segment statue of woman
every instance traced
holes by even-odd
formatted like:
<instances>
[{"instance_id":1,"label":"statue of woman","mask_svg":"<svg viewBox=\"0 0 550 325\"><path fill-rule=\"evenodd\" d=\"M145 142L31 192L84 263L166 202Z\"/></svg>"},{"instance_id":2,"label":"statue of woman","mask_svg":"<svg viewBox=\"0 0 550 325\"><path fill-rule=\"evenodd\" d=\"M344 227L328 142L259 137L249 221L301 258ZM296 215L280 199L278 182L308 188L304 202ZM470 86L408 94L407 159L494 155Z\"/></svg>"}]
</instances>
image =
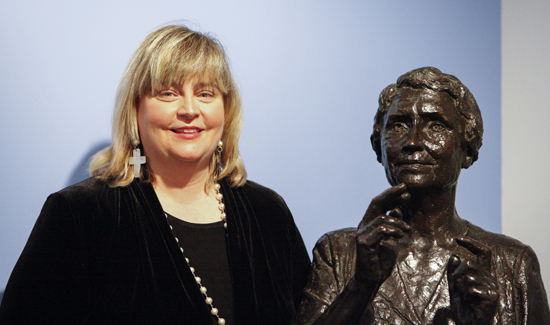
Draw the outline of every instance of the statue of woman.
<instances>
[{"instance_id":1,"label":"statue of woman","mask_svg":"<svg viewBox=\"0 0 550 325\"><path fill-rule=\"evenodd\" d=\"M473 95L457 78L430 67L411 70L381 92L371 142L392 186L373 199L358 227L331 232L321 237L314 250L313 266L298 317L298 324L550 324L550 313L537 258L532 248L506 236L488 232L459 217L455 207L456 187L461 170L469 168L477 159L483 132L482 117Z\"/></svg>"}]
</instances>

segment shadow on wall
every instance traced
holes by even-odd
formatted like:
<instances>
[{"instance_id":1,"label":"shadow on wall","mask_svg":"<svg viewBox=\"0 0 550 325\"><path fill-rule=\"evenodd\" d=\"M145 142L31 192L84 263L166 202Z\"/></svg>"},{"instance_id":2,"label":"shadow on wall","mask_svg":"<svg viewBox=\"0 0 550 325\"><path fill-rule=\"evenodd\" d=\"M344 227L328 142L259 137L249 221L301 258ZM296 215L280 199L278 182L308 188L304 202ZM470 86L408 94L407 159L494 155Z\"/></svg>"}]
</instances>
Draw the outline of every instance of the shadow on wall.
<instances>
[{"instance_id":1,"label":"shadow on wall","mask_svg":"<svg viewBox=\"0 0 550 325\"><path fill-rule=\"evenodd\" d=\"M102 141L91 148L85 155L78 164L76 168L72 173L66 185L67 186L73 185L86 179L90 177L88 169L89 162L92 156L102 149L104 149L112 143L109 141Z\"/></svg>"}]
</instances>

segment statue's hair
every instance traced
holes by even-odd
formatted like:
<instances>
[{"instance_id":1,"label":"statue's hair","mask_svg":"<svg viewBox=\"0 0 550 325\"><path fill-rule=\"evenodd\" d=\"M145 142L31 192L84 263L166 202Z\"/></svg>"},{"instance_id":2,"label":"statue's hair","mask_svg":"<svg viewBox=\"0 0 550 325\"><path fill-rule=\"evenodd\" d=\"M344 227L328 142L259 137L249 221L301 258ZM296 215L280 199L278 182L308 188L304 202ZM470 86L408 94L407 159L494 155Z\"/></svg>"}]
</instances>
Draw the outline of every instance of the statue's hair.
<instances>
[{"instance_id":1,"label":"statue's hair","mask_svg":"<svg viewBox=\"0 0 550 325\"><path fill-rule=\"evenodd\" d=\"M466 86L462 84L460 80L452 75L446 74L433 67L423 67L406 73L398 78L396 84L392 84L386 87L381 93L379 99L379 106L376 114L374 120L373 132L371 136L371 143L377 155L378 162L381 162L381 147L380 138L385 116L393 100L398 93L400 89L429 89L438 92L444 92L450 95L454 102L457 110L465 120L465 128L464 133L467 144L468 155L471 157L470 165L478 159L479 150L482 144L483 128L483 122L480 110L474 97Z\"/></svg>"},{"instance_id":2,"label":"statue's hair","mask_svg":"<svg viewBox=\"0 0 550 325\"><path fill-rule=\"evenodd\" d=\"M137 120L137 110L141 98L173 85L183 85L188 79L199 78L214 83L223 94L224 106L224 129L222 137L223 144L222 163L224 167L223 172L217 173L215 153L212 158L210 164L211 183L216 180L227 176L232 187L243 185L246 180L246 172L238 150L238 143L242 122L242 109L240 95L232 76L223 46L212 36L193 31L184 26L170 25L158 29L147 35L131 58L119 84L113 117L112 144L94 155L90 163L90 172L93 176L106 180L112 187L128 185L133 179L133 169L128 166L133 149L141 144ZM140 179L147 180L155 175L146 167L141 169Z\"/></svg>"}]
</instances>

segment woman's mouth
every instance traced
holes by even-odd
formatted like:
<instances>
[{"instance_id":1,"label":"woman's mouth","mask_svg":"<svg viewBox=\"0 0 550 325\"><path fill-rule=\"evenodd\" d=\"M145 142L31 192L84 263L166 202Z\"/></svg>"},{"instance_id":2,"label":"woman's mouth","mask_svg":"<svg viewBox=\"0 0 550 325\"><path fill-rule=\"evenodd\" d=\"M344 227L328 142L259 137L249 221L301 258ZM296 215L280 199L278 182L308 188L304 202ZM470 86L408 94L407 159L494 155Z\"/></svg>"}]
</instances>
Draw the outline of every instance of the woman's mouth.
<instances>
[{"instance_id":1,"label":"woman's mouth","mask_svg":"<svg viewBox=\"0 0 550 325\"><path fill-rule=\"evenodd\" d=\"M172 131L175 131L173 132L180 133L194 133L201 132L201 130L193 129L185 129L183 130L177 129Z\"/></svg>"},{"instance_id":2,"label":"woman's mouth","mask_svg":"<svg viewBox=\"0 0 550 325\"><path fill-rule=\"evenodd\" d=\"M179 137L186 139L193 139L199 136L203 130L197 127L184 127L182 128L172 129L172 133L173 132Z\"/></svg>"}]
</instances>

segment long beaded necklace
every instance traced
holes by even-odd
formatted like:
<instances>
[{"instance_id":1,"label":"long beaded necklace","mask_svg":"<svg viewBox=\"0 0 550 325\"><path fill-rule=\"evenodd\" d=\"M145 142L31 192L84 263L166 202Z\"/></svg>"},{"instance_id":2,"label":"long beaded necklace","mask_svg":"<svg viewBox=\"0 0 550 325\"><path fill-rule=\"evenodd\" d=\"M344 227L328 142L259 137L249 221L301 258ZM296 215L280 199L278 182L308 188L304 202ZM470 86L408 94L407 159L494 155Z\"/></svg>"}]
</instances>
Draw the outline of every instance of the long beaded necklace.
<instances>
[{"instance_id":1,"label":"long beaded necklace","mask_svg":"<svg viewBox=\"0 0 550 325\"><path fill-rule=\"evenodd\" d=\"M193 275L201 293L205 299L205 303L210 307L211 314L217 318L217 323L220 325L225 325L226 322L224 318L220 317L218 309L214 307L213 303L213 299L207 294L207 289L202 283L200 277L196 275L195 270L190 264L190 260L185 256L183 246L182 248L180 244L180 249ZM224 229L227 229L225 206L223 202L223 196L220 192L221 187L219 183L215 183L214 188L216 191L216 198L218 202L218 208L221 213L221 220L224 221ZM179 246L179 239L174 235L176 241ZM168 215L166 212L165 215L168 219ZM170 224L170 229L173 230L173 228Z\"/></svg>"}]
</instances>

